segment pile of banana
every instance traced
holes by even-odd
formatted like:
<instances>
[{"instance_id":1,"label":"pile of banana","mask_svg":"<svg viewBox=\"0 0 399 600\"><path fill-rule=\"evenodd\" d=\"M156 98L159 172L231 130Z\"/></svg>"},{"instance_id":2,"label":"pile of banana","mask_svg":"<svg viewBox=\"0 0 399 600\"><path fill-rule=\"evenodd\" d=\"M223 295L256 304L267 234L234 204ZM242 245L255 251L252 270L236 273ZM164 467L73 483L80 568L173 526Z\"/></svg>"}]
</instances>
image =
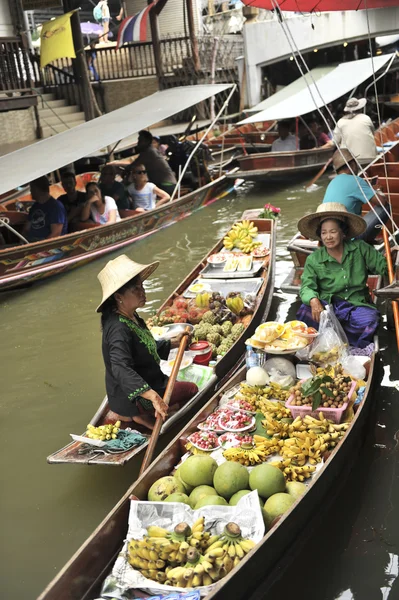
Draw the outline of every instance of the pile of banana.
<instances>
[{"instance_id":1,"label":"pile of banana","mask_svg":"<svg viewBox=\"0 0 399 600\"><path fill-rule=\"evenodd\" d=\"M114 424L102 425L98 427L94 427L93 425L89 424L87 425L87 429L85 434L87 438L103 441L108 441L112 439L116 439L120 429L121 421L118 421Z\"/></svg>"},{"instance_id":2,"label":"pile of banana","mask_svg":"<svg viewBox=\"0 0 399 600\"><path fill-rule=\"evenodd\" d=\"M258 230L253 223L245 219L244 221L235 223L223 240L224 246L227 250L231 250L235 247L245 253L250 253L253 249L262 244L260 241L254 241L254 239L257 236Z\"/></svg>"},{"instance_id":3,"label":"pile of banana","mask_svg":"<svg viewBox=\"0 0 399 600\"><path fill-rule=\"evenodd\" d=\"M255 543L251 540L242 538L239 526L234 523L228 523L221 535L211 536L204 528L204 517L200 517L193 525L191 529L187 523L179 523L172 532L156 526L147 527L147 535L141 540L130 540L128 547L128 562L145 577L163 584L184 588L193 588L212 584L228 574L253 547Z\"/></svg>"},{"instance_id":4,"label":"pile of banana","mask_svg":"<svg viewBox=\"0 0 399 600\"><path fill-rule=\"evenodd\" d=\"M298 466L294 466L289 459L288 460L278 461L269 463L269 464L278 468L282 471L287 481L298 481L303 482L311 477L316 468L315 466L311 465Z\"/></svg>"},{"instance_id":5,"label":"pile of banana","mask_svg":"<svg viewBox=\"0 0 399 600\"><path fill-rule=\"evenodd\" d=\"M286 402L290 394L289 390L285 390L278 384L271 382L266 386L251 386L244 382L240 384L240 389L236 396L239 399L245 400L252 405L253 409L263 412L265 414L269 412L274 413L278 408L278 413L284 413L279 418L291 416L291 412L280 402ZM270 401L271 398L278 400L278 403Z\"/></svg>"},{"instance_id":6,"label":"pile of banana","mask_svg":"<svg viewBox=\"0 0 399 600\"><path fill-rule=\"evenodd\" d=\"M279 419L274 418L269 414L267 413L265 418L266 419L262 421L262 425L266 431L266 435L279 439L289 438L291 434L292 428L291 429L292 422L292 418L287 417L283 417Z\"/></svg>"},{"instance_id":7,"label":"pile of banana","mask_svg":"<svg viewBox=\"0 0 399 600\"><path fill-rule=\"evenodd\" d=\"M276 453L280 451L280 445L276 439L269 440L261 436L255 435L253 437L253 444L245 443L238 447L229 448L223 452L223 456L229 461L239 462L245 466L253 466L260 463L265 462L265 461L269 455Z\"/></svg>"}]
</instances>

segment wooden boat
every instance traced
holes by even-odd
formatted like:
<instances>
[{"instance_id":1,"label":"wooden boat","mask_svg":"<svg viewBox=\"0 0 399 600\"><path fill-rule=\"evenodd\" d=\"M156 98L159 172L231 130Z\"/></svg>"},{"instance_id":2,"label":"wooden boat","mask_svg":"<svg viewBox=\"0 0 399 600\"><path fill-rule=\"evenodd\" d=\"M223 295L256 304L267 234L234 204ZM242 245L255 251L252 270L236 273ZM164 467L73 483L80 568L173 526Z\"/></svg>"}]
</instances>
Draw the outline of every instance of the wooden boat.
<instances>
[{"instance_id":1,"label":"wooden boat","mask_svg":"<svg viewBox=\"0 0 399 600\"><path fill-rule=\"evenodd\" d=\"M270 308L274 285L274 272L276 237L276 224L273 220L261 219L254 219L254 224L258 227L259 233L270 233L270 253L266 268L262 268L259 274L263 281L256 297L256 305L251 320L242 335L224 356L216 363L213 376L206 386L188 403L183 407L164 424L162 432L165 432L186 415L195 407L201 406L214 392L216 384L238 366L245 351L245 340L250 337L258 325L266 318ZM117 466L122 466L141 452L146 447L147 443L121 454L109 454L99 453L87 455L79 453L83 445L79 442L72 442L67 445L47 458L48 462L54 464L64 463L83 464L97 464ZM222 239L214 247L183 281L169 297L159 309L158 314L164 309L172 304L174 298L184 293L188 288L198 277L200 272L207 264L207 257L221 249L223 244ZM107 422L108 405L106 397L91 421L93 425L97 426ZM214 279L215 284L216 288L218 280Z\"/></svg>"},{"instance_id":2,"label":"wooden boat","mask_svg":"<svg viewBox=\"0 0 399 600\"><path fill-rule=\"evenodd\" d=\"M238 146L243 142L249 145L254 144L270 144L278 137L278 133L269 131L273 126L275 122L263 122L265 123L249 124L238 126L236 125L232 127L221 125L221 132L217 136L213 131L209 132L204 142L213 150L220 149L222 146L226 149ZM193 141L198 141L199 134L195 133L186 138Z\"/></svg>"},{"instance_id":3,"label":"wooden boat","mask_svg":"<svg viewBox=\"0 0 399 600\"><path fill-rule=\"evenodd\" d=\"M237 175L244 180L263 180L286 181L287 177L299 177L319 170L333 154L333 149L317 149L313 150L299 150L291 152L272 152L244 155L237 157L239 168Z\"/></svg>"},{"instance_id":4,"label":"wooden boat","mask_svg":"<svg viewBox=\"0 0 399 600\"><path fill-rule=\"evenodd\" d=\"M85 223L79 224L76 231L63 236L23 245L16 245L19 241L15 235L4 227L1 227L7 246L0 250L0 291L9 290L44 279L50 276L68 271L108 253L122 248L180 220L222 198L235 189L240 182L234 178L233 182L224 175L198 189L183 196L179 199L148 212L138 214L134 211L121 211L121 221L111 225L98 225L94 223ZM5 206L0 204L0 219L8 219L9 224L17 231L21 232L28 216L27 212L17 210L17 203L29 206L31 202L30 195L6 202ZM57 183L53 190L58 196L61 190ZM80 176L82 186L85 177L92 177L92 173Z\"/></svg>"},{"instance_id":5,"label":"wooden boat","mask_svg":"<svg viewBox=\"0 0 399 600\"><path fill-rule=\"evenodd\" d=\"M345 481L363 442L363 430L373 403L371 389L375 364L373 355L368 367L367 385L363 400L342 441L338 444L320 470L313 476L306 492L265 535L257 545L228 576L224 577L206 598L212 600L231 598L242 600L253 594L261 583L263 594L267 588L267 584L276 574L278 563L282 555L287 561L287 550L292 551L296 541L309 529L312 518L326 508ZM170 474L185 452L184 446L189 435L196 430L197 424L205 419L215 409L222 394L245 378L245 368L230 379L174 439L137 481L132 485L114 508L42 593L37 600L90 600L98 597L102 582L110 572L126 536L130 500L145 500L150 486L159 478Z\"/></svg>"}]
</instances>

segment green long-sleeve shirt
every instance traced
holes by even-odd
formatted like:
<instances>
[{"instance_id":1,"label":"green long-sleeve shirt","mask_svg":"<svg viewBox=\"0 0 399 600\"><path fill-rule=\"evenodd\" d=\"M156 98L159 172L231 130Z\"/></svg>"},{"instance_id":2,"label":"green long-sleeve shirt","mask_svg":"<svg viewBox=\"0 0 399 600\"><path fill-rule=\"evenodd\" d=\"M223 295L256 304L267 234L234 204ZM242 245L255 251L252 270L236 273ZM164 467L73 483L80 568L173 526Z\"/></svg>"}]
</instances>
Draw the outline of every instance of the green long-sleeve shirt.
<instances>
[{"instance_id":1,"label":"green long-sleeve shirt","mask_svg":"<svg viewBox=\"0 0 399 600\"><path fill-rule=\"evenodd\" d=\"M338 296L356 306L371 305L367 284L368 273L383 275L387 274L387 264L385 258L370 245L361 240L344 241L344 250L341 264L329 255L325 247L320 248L307 258L301 281L300 297L303 303L309 305L312 298L317 298L330 303L332 296Z\"/></svg>"}]
</instances>

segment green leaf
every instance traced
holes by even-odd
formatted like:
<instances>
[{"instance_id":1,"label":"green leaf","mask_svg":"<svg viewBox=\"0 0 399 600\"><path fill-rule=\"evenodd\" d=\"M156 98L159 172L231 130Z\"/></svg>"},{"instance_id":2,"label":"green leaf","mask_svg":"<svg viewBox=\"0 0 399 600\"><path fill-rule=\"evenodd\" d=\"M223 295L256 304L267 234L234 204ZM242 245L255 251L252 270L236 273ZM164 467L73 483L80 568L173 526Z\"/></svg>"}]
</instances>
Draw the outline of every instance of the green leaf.
<instances>
[{"instance_id":1,"label":"green leaf","mask_svg":"<svg viewBox=\"0 0 399 600\"><path fill-rule=\"evenodd\" d=\"M317 391L313 396L312 410L314 411L315 410L320 406L321 400L321 396L320 391Z\"/></svg>"},{"instance_id":2,"label":"green leaf","mask_svg":"<svg viewBox=\"0 0 399 600\"><path fill-rule=\"evenodd\" d=\"M323 393L332 398L334 397L334 396L333 392L329 389L325 387L322 387L321 389L322 393Z\"/></svg>"},{"instance_id":3,"label":"green leaf","mask_svg":"<svg viewBox=\"0 0 399 600\"><path fill-rule=\"evenodd\" d=\"M334 380L330 377L330 376L326 375L322 378L323 382L327 383L328 382L333 383Z\"/></svg>"},{"instance_id":4,"label":"green leaf","mask_svg":"<svg viewBox=\"0 0 399 600\"><path fill-rule=\"evenodd\" d=\"M314 377L302 384L302 392L305 397L312 395L320 388L321 381L320 377Z\"/></svg>"}]
</instances>

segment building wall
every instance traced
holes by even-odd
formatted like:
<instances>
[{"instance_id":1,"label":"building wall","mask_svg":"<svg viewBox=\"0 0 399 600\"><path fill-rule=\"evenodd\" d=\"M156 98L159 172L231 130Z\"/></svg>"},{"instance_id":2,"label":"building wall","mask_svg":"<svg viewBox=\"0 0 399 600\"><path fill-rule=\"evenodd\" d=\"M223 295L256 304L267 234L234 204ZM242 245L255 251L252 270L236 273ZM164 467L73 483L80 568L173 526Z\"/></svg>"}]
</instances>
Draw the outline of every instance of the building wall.
<instances>
[{"instance_id":1,"label":"building wall","mask_svg":"<svg viewBox=\"0 0 399 600\"><path fill-rule=\"evenodd\" d=\"M103 91L103 101L107 112L110 112L154 93L159 90L157 77L144 77L139 78L111 81L106 81L102 82L101 87ZM102 97L97 97L100 107L102 106ZM98 95L98 88L95 90Z\"/></svg>"},{"instance_id":2,"label":"building wall","mask_svg":"<svg viewBox=\"0 0 399 600\"><path fill-rule=\"evenodd\" d=\"M10 144L32 141L36 139L36 124L33 107L28 109L0 112L0 146Z\"/></svg>"},{"instance_id":3,"label":"building wall","mask_svg":"<svg viewBox=\"0 0 399 600\"><path fill-rule=\"evenodd\" d=\"M378 35L395 34L399 29L399 8L388 8L365 11L354 11L322 13L316 17L308 15L292 15L285 13L287 25L300 51L304 52L317 48L321 48L368 38L368 21L372 38ZM243 28L248 96L249 107L261 101L261 86L262 78L261 67L287 58L293 53L281 26L277 19L264 22L250 22L245 24Z\"/></svg>"},{"instance_id":4,"label":"building wall","mask_svg":"<svg viewBox=\"0 0 399 600\"><path fill-rule=\"evenodd\" d=\"M8 3L8 0L0 0L0 37L13 37L15 34Z\"/></svg>"},{"instance_id":5,"label":"building wall","mask_svg":"<svg viewBox=\"0 0 399 600\"><path fill-rule=\"evenodd\" d=\"M158 19L160 38L171 37L179 37L188 35L187 16L184 20L185 10L185 0L168 0ZM141 11L147 4L146 0L126 0L126 5L128 16L131 16ZM201 15L200 0L192 0L194 15L194 21L197 34L201 29ZM147 33L147 41L151 41L151 33L149 24L148 22ZM186 30L183 22L186 21Z\"/></svg>"}]
</instances>

